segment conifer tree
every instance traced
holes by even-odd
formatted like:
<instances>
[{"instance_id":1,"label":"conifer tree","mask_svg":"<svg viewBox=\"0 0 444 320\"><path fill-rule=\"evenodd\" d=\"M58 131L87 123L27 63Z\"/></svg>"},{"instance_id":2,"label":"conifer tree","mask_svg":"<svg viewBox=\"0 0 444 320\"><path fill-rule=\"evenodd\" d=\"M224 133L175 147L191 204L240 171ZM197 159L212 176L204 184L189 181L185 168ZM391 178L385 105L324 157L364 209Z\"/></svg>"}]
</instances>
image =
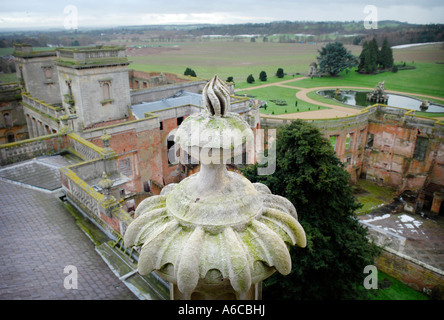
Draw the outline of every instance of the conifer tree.
<instances>
[{"instance_id":1,"label":"conifer tree","mask_svg":"<svg viewBox=\"0 0 444 320\"><path fill-rule=\"evenodd\" d=\"M278 68L277 73L276 71L276 76L279 78L283 78L285 74L283 68Z\"/></svg>"},{"instance_id":2,"label":"conifer tree","mask_svg":"<svg viewBox=\"0 0 444 320\"><path fill-rule=\"evenodd\" d=\"M359 57L360 63L359 61L358 72L370 74L370 73L374 73L377 69L378 53L378 48L377 43L375 38L373 38L373 40L369 42L364 42L363 47L363 49Z\"/></svg>"},{"instance_id":3,"label":"conifer tree","mask_svg":"<svg viewBox=\"0 0 444 320\"><path fill-rule=\"evenodd\" d=\"M292 247L290 252L293 265L291 273L285 277L277 273L264 282L263 299L355 299L364 298L370 292L361 288L364 278L363 270L365 266L373 264L374 258L380 250L367 240L367 230L354 218L354 211L361 206L356 201L349 183L349 176L341 162L337 157L329 141L323 137L319 130L311 124L301 120L297 120L278 129L276 143L276 171L271 175L257 175L257 165L250 166L243 170L243 174L252 182L261 182L267 185L273 193L286 197L295 205L299 221L307 234L307 248Z\"/></svg>"},{"instance_id":4,"label":"conifer tree","mask_svg":"<svg viewBox=\"0 0 444 320\"><path fill-rule=\"evenodd\" d=\"M267 75L265 71L261 71L259 77L260 80L263 81L267 81Z\"/></svg>"},{"instance_id":5,"label":"conifer tree","mask_svg":"<svg viewBox=\"0 0 444 320\"><path fill-rule=\"evenodd\" d=\"M317 57L320 73L328 73L332 76L337 76L341 72L349 69L358 65L358 62L356 57L352 55L352 53L345 48L342 43L338 42L333 43L329 43L319 51L318 51L321 56Z\"/></svg>"},{"instance_id":6,"label":"conifer tree","mask_svg":"<svg viewBox=\"0 0 444 320\"><path fill-rule=\"evenodd\" d=\"M382 69L386 69L394 67L393 66L394 61L393 56L393 52L390 46L389 46L387 38L385 38L382 45L379 56L379 63Z\"/></svg>"},{"instance_id":7,"label":"conifer tree","mask_svg":"<svg viewBox=\"0 0 444 320\"><path fill-rule=\"evenodd\" d=\"M363 47L362 51L359 57L359 61L358 72L363 73L373 73L379 69L377 68L384 69L391 68L393 65L393 54L392 50L389 45L387 39L385 38L382 45L381 50L379 50L375 37L370 42L364 41Z\"/></svg>"},{"instance_id":8,"label":"conifer tree","mask_svg":"<svg viewBox=\"0 0 444 320\"><path fill-rule=\"evenodd\" d=\"M255 82L255 80L252 74L250 74L247 78L247 83L251 83L250 84Z\"/></svg>"}]
</instances>

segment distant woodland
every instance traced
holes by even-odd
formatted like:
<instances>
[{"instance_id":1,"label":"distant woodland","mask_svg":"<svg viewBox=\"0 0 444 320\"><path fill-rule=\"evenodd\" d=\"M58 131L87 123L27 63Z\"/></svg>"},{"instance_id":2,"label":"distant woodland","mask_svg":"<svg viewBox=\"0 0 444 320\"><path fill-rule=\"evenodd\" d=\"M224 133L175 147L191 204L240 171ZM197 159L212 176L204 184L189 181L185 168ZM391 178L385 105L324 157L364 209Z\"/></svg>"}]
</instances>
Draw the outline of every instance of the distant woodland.
<instances>
[{"instance_id":1,"label":"distant woodland","mask_svg":"<svg viewBox=\"0 0 444 320\"><path fill-rule=\"evenodd\" d=\"M381 44L384 38L392 45L444 41L444 24L436 24L418 25L392 21L379 21L377 29L364 29L364 22L304 22L276 21L278 22L220 25L191 25L145 26L126 26L100 29L94 28L69 31L65 30L29 31L6 31L0 32L0 48L12 47L14 43L26 43L31 44L35 47L58 46L84 46L104 42L133 43L200 41L207 41L211 37L232 37L236 41L236 36L247 35L256 37L261 41L296 42L322 42L339 41L345 44L362 45L365 41L369 41L374 38Z\"/></svg>"}]
</instances>

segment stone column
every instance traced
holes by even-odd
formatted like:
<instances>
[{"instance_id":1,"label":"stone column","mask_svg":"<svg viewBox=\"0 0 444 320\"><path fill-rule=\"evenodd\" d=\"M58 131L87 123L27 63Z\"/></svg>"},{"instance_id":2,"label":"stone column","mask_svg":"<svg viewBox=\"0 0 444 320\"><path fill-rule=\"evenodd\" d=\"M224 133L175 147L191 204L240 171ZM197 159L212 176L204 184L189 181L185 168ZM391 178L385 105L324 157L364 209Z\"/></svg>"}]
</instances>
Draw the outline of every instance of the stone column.
<instances>
[{"instance_id":1,"label":"stone column","mask_svg":"<svg viewBox=\"0 0 444 320\"><path fill-rule=\"evenodd\" d=\"M33 127L32 119L30 117L28 113L26 116L26 118L27 126L29 138L34 138L34 134Z\"/></svg>"},{"instance_id":2,"label":"stone column","mask_svg":"<svg viewBox=\"0 0 444 320\"><path fill-rule=\"evenodd\" d=\"M230 106L229 90L216 75L204 88L205 111L188 117L182 123L175 134L175 142L193 158L200 161L200 171L176 184L170 184L163 188L159 196L150 197L141 202L135 212L135 219L129 226L124 236L125 246L142 246L138 266L139 273L143 275L154 271L170 284L171 299L261 299L261 281L277 271L285 275L291 272L291 260L288 245L306 246L305 232L297 220L296 210L290 201L277 195L272 195L268 187L259 183L252 183L240 174L227 171L226 162L241 155L245 144L254 141L254 136L248 124L237 114L229 112Z\"/></svg>"}]
</instances>

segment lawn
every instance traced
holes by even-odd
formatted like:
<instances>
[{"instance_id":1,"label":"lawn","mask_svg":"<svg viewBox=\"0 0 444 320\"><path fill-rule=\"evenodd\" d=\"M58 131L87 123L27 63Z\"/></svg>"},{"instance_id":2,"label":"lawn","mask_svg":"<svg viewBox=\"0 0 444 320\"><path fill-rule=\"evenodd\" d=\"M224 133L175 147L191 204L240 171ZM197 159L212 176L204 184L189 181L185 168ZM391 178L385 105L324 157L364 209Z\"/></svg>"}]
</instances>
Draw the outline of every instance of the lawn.
<instances>
[{"instance_id":1,"label":"lawn","mask_svg":"<svg viewBox=\"0 0 444 320\"><path fill-rule=\"evenodd\" d=\"M257 86L300 77L297 73L306 73L311 62L315 61L319 50L324 44L304 44L221 41L211 41L207 42L182 43L174 50L168 50L143 56L132 56L128 58L133 62L129 67L137 70L148 71L162 71L182 74L187 66L196 71L198 77L209 80L214 74L218 74L223 80L230 76L234 77L236 90ZM415 70L401 70L396 73L388 72L372 75L361 75L354 71L344 72L337 77L327 77L308 79L286 84L291 86L308 88L326 86L352 86L374 88L380 81L385 81L387 90L391 90L444 97L444 64L434 63L444 61L444 52L439 45L431 45L412 48L398 49L394 50L394 55L396 62L406 61L408 65L414 66ZM267 101L267 109L261 109L261 113L274 114L292 113L297 112L295 92L277 87L272 88L249 91L250 94ZM316 101L343 106L339 103L319 96L313 91L308 96ZM298 101L299 111L315 110L318 106ZM277 106L269 100L280 96L288 102L286 107ZM346 46L354 55L359 55L361 51L361 46ZM275 73L280 66L287 75L282 79L276 78ZM265 83L259 80L259 74L262 70L268 74L268 79ZM253 84L247 84L246 79L250 73L257 79Z\"/></svg>"},{"instance_id":2,"label":"lawn","mask_svg":"<svg viewBox=\"0 0 444 320\"><path fill-rule=\"evenodd\" d=\"M378 271L378 288L375 293L374 297L370 300L429 300L429 298L425 295L412 289L403 283L397 280L382 272Z\"/></svg>"},{"instance_id":3,"label":"lawn","mask_svg":"<svg viewBox=\"0 0 444 320\"><path fill-rule=\"evenodd\" d=\"M395 191L387 187L382 187L371 181L363 179L360 179L354 187L354 193L359 203L363 204L363 207L357 210L356 214L361 215L369 212L375 209L379 206L388 204L392 202L395 195Z\"/></svg>"},{"instance_id":4,"label":"lawn","mask_svg":"<svg viewBox=\"0 0 444 320\"><path fill-rule=\"evenodd\" d=\"M353 70L347 73L343 72L337 77L333 77L327 76L319 78L307 79L287 84L294 86L307 88L327 86L356 86L373 88L380 82L385 81L385 86L387 90L391 90L443 97L444 97L444 64L424 63L414 63L415 70L401 70L396 73L390 72L386 72L374 75L367 75L359 74Z\"/></svg>"},{"instance_id":5,"label":"lawn","mask_svg":"<svg viewBox=\"0 0 444 320\"><path fill-rule=\"evenodd\" d=\"M235 87L237 90L249 88L264 85L271 84L283 81L291 80L295 80L299 78L303 77L303 75L290 75L286 74L283 78L278 78L275 74L277 70L271 73L267 73L267 80L265 81L260 81L259 77L259 73L257 74L251 74L254 76L255 80L253 83L249 83L244 79L239 80L235 81Z\"/></svg>"},{"instance_id":6,"label":"lawn","mask_svg":"<svg viewBox=\"0 0 444 320\"><path fill-rule=\"evenodd\" d=\"M237 94L240 95L244 95L246 92L250 97L265 100L267 104L267 108L261 108L260 112L264 114L274 114L276 115L288 113L293 113L326 109L326 107L317 106L298 99L296 98L296 94L298 90L289 88L285 88L276 86L270 86L272 87L267 87L245 91L238 91ZM279 101L287 103L285 105L279 105Z\"/></svg>"},{"instance_id":7,"label":"lawn","mask_svg":"<svg viewBox=\"0 0 444 320\"><path fill-rule=\"evenodd\" d=\"M177 73L183 73L187 66L196 71L198 77L209 79L217 73L223 80L232 75L236 82L246 81L247 75L252 74L258 80L259 73L264 70L270 78L281 66L287 74L303 73L308 72L309 63L316 61L317 50L321 48L323 44L274 43L222 41L212 41L210 42L198 42L181 44L174 50L165 50L142 56L131 56L130 59L133 63L130 68L143 71L161 71ZM359 54L361 47L352 45L351 49L354 53Z\"/></svg>"}]
</instances>

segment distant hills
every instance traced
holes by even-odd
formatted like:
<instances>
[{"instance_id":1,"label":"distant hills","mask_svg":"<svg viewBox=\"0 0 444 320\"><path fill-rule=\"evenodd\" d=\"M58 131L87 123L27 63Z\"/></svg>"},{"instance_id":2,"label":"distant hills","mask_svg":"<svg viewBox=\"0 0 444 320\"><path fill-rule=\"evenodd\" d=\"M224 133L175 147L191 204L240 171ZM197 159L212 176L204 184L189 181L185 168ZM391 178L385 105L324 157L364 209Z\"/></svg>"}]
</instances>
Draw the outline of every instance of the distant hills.
<instances>
[{"instance_id":1,"label":"distant hills","mask_svg":"<svg viewBox=\"0 0 444 320\"><path fill-rule=\"evenodd\" d=\"M340 40L347 43L354 44L361 44L369 38L376 37L378 41L382 42L382 38L387 37L391 45L395 45L412 43L435 42L444 41L444 24L413 24L390 20L384 20L377 23L377 29L366 29L363 21L350 21L346 22L334 21L317 22L311 21L277 21L265 23L226 24L184 25L154 26L141 26L121 27L122 29L131 30L158 30L183 32L194 37L205 36L223 36L254 35L263 36L291 34L313 36L312 41ZM336 35L331 37L325 37L325 35Z\"/></svg>"},{"instance_id":2,"label":"distant hills","mask_svg":"<svg viewBox=\"0 0 444 320\"><path fill-rule=\"evenodd\" d=\"M73 45L87 45L102 41L107 42L118 39L131 39L131 42L180 42L198 38L215 36L232 37L243 35L249 35L256 38L260 41L299 42L318 42L339 41L345 44L351 44L360 45L365 41L375 37L380 44L384 38L387 38L391 46L406 44L444 41L444 24L412 24L396 21L387 20L378 22L377 29L366 29L363 21L350 21L346 22L334 21L317 22L311 21L277 21L266 23L225 24L156 25L147 25L94 28L84 28L72 31L56 30L0 31L0 47L11 47L13 42L24 42L32 44L36 47L52 44L68 46Z\"/></svg>"}]
</instances>

